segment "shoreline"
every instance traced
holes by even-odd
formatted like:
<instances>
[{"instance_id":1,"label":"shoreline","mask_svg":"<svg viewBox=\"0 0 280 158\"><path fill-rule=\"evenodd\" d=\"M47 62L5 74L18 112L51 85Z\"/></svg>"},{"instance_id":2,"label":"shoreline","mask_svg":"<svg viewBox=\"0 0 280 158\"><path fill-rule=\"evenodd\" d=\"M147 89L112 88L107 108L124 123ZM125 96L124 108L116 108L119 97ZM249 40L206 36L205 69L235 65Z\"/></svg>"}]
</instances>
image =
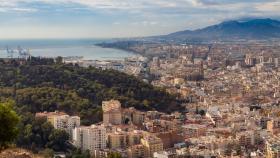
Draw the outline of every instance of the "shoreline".
<instances>
[{"instance_id":1,"label":"shoreline","mask_svg":"<svg viewBox=\"0 0 280 158\"><path fill-rule=\"evenodd\" d=\"M133 54L144 56L146 56L142 53L138 52L134 50L122 48L115 46L117 47L111 46L107 46L103 44L105 43L97 43L99 44L94 44L94 45L102 48L106 48L119 50L129 52Z\"/></svg>"},{"instance_id":2,"label":"shoreline","mask_svg":"<svg viewBox=\"0 0 280 158\"><path fill-rule=\"evenodd\" d=\"M37 57L54 58L59 56L64 57L82 56L84 61L85 60L97 60L101 61L114 60L123 60L126 58L135 56L139 54L132 51L114 48L110 48L102 47L96 44L93 44L89 45L78 45L70 46L72 45L64 46L45 47L41 48L39 47L30 49L31 55L35 57ZM0 58L7 58L7 54L6 49L2 48L1 50L0 48ZM14 58L18 58L18 53L16 49L12 49L16 51L14 51Z\"/></svg>"}]
</instances>

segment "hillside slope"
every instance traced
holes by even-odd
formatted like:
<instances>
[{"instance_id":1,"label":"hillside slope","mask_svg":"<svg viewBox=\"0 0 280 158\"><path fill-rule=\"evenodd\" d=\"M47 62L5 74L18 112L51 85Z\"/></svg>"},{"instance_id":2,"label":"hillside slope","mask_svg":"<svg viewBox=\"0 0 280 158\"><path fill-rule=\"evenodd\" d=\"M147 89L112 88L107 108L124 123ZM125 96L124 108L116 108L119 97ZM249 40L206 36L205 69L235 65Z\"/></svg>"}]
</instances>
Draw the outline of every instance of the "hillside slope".
<instances>
[{"instance_id":1,"label":"hillside slope","mask_svg":"<svg viewBox=\"0 0 280 158\"><path fill-rule=\"evenodd\" d=\"M166 112L180 109L176 102L175 98L162 89L156 88L149 84L143 82L132 76L127 75L123 73L112 70L103 70L92 68L83 68L78 66L58 64L42 64L43 62L32 63L32 62L20 65L17 63L0 62L0 85L1 87L0 96L5 97L12 97L16 99L18 105L23 107L28 111L33 113L37 112L58 110L81 115L83 122L92 123L99 121L100 117L96 117L96 114L100 115L100 106L103 100L117 99L121 101L124 107L134 107L140 110L156 110Z\"/></svg>"},{"instance_id":2,"label":"hillside slope","mask_svg":"<svg viewBox=\"0 0 280 158\"><path fill-rule=\"evenodd\" d=\"M160 38L173 39L199 39L203 40L226 39L263 39L280 38L280 21L269 19L251 19L253 20L241 21L228 21L220 23L221 24L214 25L204 28L192 31L189 30L181 31L169 34L170 35L163 36Z\"/></svg>"}]
</instances>

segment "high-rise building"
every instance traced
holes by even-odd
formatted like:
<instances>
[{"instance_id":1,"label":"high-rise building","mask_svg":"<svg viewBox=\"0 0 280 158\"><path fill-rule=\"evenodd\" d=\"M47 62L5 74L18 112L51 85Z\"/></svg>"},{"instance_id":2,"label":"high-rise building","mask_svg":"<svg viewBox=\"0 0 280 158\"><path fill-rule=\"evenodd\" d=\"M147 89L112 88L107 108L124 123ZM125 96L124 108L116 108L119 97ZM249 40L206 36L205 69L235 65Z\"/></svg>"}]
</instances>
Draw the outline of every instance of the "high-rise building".
<instances>
[{"instance_id":1,"label":"high-rise building","mask_svg":"<svg viewBox=\"0 0 280 158\"><path fill-rule=\"evenodd\" d=\"M275 134L279 133L280 131L280 120L278 117L277 119L273 119L268 121L267 124L267 130L272 133Z\"/></svg>"},{"instance_id":2,"label":"high-rise building","mask_svg":"<svg viewBox=\"0 0 280 158\"><path fill-rule=\"evenodd\" d=\"M278 68L279 64L279 59L278 58L274 58L274 63L276 68Z\"/></svg>"},{"instance_id":3,"label":"high-rise building","mask_svg":"<svg viewBox=\"0 0 280 158\"><path fill-rule=\"evenodd\" d=\"M115 100L112 100L108 101L104 101L102 102L103 118L103 123L105 124L120 125L122 123L122 119L121 104L119 101Z\"/></svg>"},{"instance_id":4,"label":"high-rise building","mask_svg":"<svg viewBox=\"0 0 280 158\"><path fill-rule=\"evenodd\" d=\"M83 127L79 127L74 129L73 134L73 144L77 147L82 149L83 150L88 150L93 153L94 152L97 150L104 149L106 148L106 129L104 126L100 125L91 125L93 126Z\"/></svg>"},{"instance_id":5,"label":"high-rise building","mask_svg":"<svg viewBox=\"0 0 280 158\"><path fill-rule=\"evenodd\" d=\"M254 66L256 63L256 58L254 58L253 59L252 54L246 54L245 60L245 64L249 66ZM260 63L263 63L263 58L260 58Z\"/></svg>"},{"instance_id":6,"label":"high-rise building","mask_svg":"<svg viewBox=\"0 0 280 158\"><path fill-rule=\"evenodd\" d=\"M264 56L262 55L260 56L259 57L259 63L264 63Z\"/></svg>"}]
</instances>

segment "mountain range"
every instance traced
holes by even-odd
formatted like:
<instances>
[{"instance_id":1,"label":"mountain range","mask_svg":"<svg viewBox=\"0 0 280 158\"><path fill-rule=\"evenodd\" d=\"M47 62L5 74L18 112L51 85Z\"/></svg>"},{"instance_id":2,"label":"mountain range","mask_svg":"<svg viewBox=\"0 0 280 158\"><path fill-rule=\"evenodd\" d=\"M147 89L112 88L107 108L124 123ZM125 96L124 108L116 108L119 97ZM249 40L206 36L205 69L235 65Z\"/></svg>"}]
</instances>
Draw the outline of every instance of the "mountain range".
<instances>
[{"instance_id":1,"label":"mountain range","mask_svg":"<svg viewBox=\"0 0 280 158\"><path fill-rule=\"evenodd\" d=\"M271 19L252 19L250 20L236 20L226 21L216 25L209 26L204 28L191 31L191 30L180 31L166 35L161 36L159 37L168 40L231 40L229 39L236 40L244 39L249 40L251 39L262 40L277 38L280 38L280 21L275 20Z\"/></svg>"}]
</instances>

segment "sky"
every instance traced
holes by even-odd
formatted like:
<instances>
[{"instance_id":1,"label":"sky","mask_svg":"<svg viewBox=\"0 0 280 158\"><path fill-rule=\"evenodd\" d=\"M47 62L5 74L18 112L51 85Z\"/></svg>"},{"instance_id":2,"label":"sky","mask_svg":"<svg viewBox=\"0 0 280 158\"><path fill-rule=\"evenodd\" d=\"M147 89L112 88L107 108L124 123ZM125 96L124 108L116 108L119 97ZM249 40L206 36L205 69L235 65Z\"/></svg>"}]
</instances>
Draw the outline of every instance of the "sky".
<instances>
[{"instance_id":1,"label":"sky","mask_svg":"<svg viewBox=\"0 0 280 158\"><path fill-rule=\"evenodd\" d=\"M191 30L200 28L228 20L247 18L269 18L280 19L280 0L0 0L0 39L64 38L110 38L137 37L157 35L161 35L183 30Z\"/></svg>"}]
</instances>

